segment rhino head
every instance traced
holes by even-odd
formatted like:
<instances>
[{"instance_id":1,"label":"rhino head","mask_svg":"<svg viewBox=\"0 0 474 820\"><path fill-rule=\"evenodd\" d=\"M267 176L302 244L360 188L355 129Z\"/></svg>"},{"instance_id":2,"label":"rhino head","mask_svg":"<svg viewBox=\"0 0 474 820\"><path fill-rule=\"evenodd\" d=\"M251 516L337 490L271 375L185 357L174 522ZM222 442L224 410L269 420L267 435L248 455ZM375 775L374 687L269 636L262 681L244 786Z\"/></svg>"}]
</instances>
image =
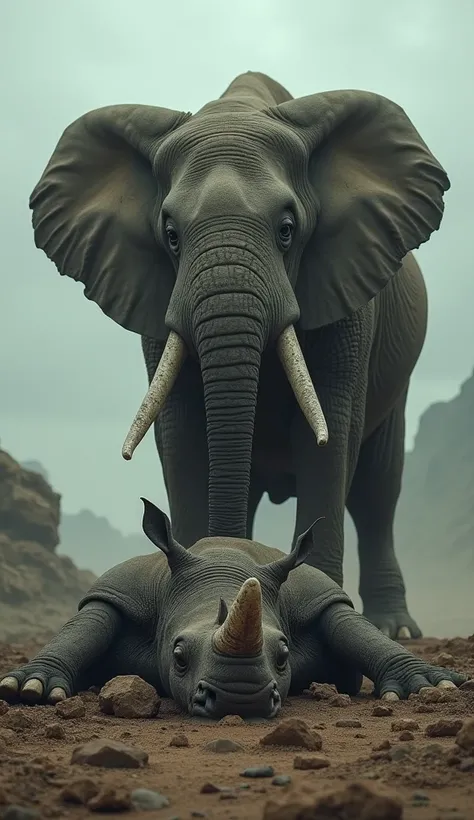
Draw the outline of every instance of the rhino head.
<instances>
[{"instance_id":1,"label":"rhino head","mask_svg":"<svg viewBox=\"0 0 474 820\"><path fill-rule=\"evenodd\" d=\"M291 553L271 563L263 564L258 563L258 545L252 542L257 558L253 559L247 550L241 550L242 540L216 537L203 539L188 550L174 540L167 516L150 502L142 498L144 504L143 529L148 538L165 554L170 572L160 584L157 643L160 678L168 693L185 711L194 716L218 719L228 714L237 714L243 717L275 717L288 693L291 681L289 624L278 593L291 570L303 563L312 547L311 528L299 537Z\"/></svg>"}]
</instances>

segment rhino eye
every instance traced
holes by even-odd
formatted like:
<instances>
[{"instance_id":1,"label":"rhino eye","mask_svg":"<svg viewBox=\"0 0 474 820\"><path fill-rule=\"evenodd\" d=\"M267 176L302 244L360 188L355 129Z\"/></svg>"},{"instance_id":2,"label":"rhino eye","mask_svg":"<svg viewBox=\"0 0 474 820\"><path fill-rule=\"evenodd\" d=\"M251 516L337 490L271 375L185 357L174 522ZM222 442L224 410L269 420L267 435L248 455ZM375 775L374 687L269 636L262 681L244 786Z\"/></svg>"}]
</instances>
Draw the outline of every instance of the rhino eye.
<instances>
[{"instance_id":1,"label":"rhino eye","mask_svg":"<svg viewBox=\"0 0 474 820\"><path fill-rule=\"evenodd\" d=\"M176 668L180 671L186 670L188 663L188 659L186 651L182 644L177 644L174 648L173 652L173 656Z\"/></svg>"},{"instance_id":2,"label":"rhino eye","mask_svg":"<svg viewBox=\"0 0 474 820\"><path fill-rule=\"evenodd\" d=\"M280 641L276 662L277 669L280 671L284 671L287 665L290 653L288 645L284 641Z\"/></svg>"}]
</instances>

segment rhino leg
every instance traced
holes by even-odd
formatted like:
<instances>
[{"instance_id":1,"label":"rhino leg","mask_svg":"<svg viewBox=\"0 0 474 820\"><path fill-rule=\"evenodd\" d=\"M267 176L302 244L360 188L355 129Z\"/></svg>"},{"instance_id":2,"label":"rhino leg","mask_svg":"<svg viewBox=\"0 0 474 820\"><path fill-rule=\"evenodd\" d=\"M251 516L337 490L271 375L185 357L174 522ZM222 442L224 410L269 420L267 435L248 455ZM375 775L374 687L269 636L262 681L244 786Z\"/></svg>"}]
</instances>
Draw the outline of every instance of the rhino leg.
<instances>
[{"instance_id":1,"label":"rhino leg","mask_svg":"<svg viewBox=\"0 0 474 820\"><path fill-rule=\"evenodd\" d=\"M362 615L358 614L346 603L335 603L327 608L320 617L318 625L325 643L339 661L350 664L374 683L374 695L389 700L397 700L418 692L425 687L454 688L464 683L467 677L454 671L431 665L413 654L395 641L386 636Z\"/></svg>"},{"instance_id":2,"label":"rhino leg","mask_svg":"<svg viewBox=\"0 0 474 820\"><path fill-rule=\"evenodd\" d=\"M106 602L92 601L64 625L56 636L28 663L12 671L0 681L0 697L8 701L20 700L29 703L55 703L77 692L80 684L87 686L87 672L96 661L109 649L119 630L122 617L116 608Z\"/></svg>"}]
</instances>

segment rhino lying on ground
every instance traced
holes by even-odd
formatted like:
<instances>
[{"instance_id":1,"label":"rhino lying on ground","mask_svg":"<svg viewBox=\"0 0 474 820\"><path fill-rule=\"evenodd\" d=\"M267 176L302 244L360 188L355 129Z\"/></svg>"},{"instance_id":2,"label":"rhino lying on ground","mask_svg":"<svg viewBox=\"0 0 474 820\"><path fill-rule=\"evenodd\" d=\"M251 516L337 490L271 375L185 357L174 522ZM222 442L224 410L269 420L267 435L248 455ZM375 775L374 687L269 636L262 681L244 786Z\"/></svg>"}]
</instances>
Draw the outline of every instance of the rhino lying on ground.
<instances>
[{"instance_id":1,"label":"rhino lying on ground","mask_svg":"<svg viewBox=\"0 0 474 820\"><path fill-rule=\"evenodd\" d=\"M143 530L162 553L135 557L113 568L99 578L79 604L79 611L35 658L0 681L0 697L31 702L55 702L92 685L99 685L119 674L137 674L154 686L161 695L173 697L186 712L198 717L219 718L227 714L264 717L275 717L288 693L299 693L313 681L334 683L341 693L357 694L364 674L375 683L374 694L387 699L401 698L428 686L453 687L466 679L456 672L427 664L384 635L364 617L356 613L347 594L321 571L303 564L312 546L311 529L300 537L289 555L252 541L216 537L203 539L187 550L174 541L168 516L144 498Z\"/></svg>"}]
</instances>

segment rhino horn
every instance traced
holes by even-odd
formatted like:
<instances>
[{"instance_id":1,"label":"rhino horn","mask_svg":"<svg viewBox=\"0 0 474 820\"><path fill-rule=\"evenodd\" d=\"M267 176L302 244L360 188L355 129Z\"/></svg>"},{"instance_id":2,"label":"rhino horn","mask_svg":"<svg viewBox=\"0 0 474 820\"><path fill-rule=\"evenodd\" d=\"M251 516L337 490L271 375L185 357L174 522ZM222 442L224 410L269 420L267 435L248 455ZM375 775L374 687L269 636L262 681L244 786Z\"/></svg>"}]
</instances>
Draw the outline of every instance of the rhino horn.
<instances>
[{"instance_id":1,"label":"rhino horn","mask_svg":"<svg viewBox=\"0 0 474 820\"><path fill-rule=\"evenodd\" d=\"M234 656L255 656L261 653L263 645L262 606L262 595L260 583L257 578L250 578L245 581L231 607L224 622L215 632L213 641L215 650L219 653Z\"/></svg>"}]
</instances>

